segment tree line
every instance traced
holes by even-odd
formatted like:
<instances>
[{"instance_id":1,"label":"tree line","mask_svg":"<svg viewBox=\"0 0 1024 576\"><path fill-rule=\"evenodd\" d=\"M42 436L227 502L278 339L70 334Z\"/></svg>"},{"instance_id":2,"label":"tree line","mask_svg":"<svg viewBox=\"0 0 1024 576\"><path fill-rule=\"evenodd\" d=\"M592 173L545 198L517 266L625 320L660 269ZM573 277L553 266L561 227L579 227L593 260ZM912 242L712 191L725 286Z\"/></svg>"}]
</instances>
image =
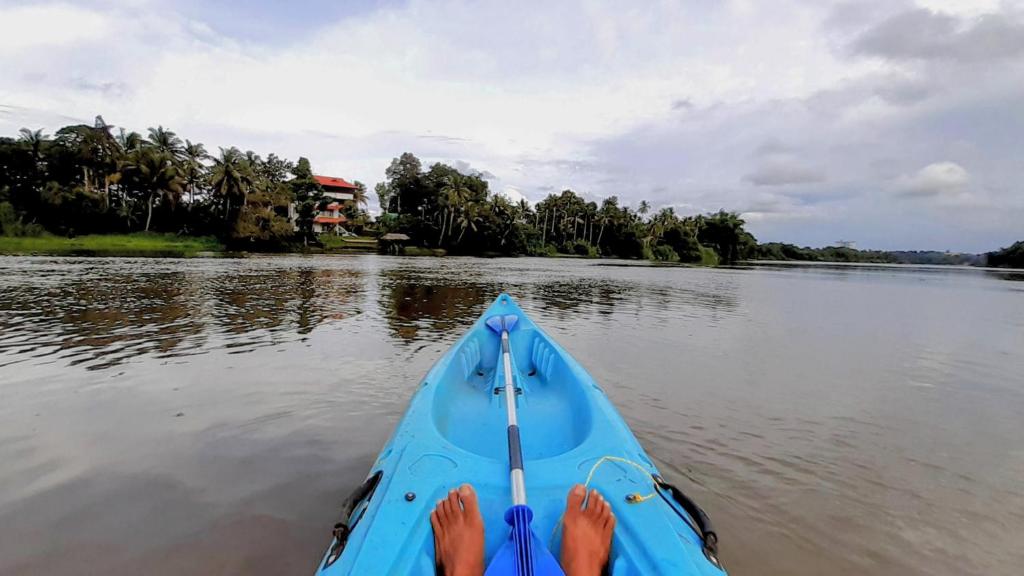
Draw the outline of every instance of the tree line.
<instances>
[{"instance_id":1,"label":"tree line","mask_svg":"<svg viewBox=\"0 0 1024 576\"><path fill-rule=\"evenodd\" d=\"M328 204L306 158L293 162L273 154L265 157L230 146L212 156L203 145L183 138L163 126L148 129L147 135L115 128L98 116L93 124L66 125L51 137L38 130L22 129L18 138L0 138L0 233L8 236L102 234L152 231L192 236L214 236L233 249L284 250L320 243L313 231L314 216ZM595 203L568 189L532 205L490 192L488 182L478 173L465 174L440 162L426 169L412 153L395 158L375 188L383 213L376 221L366 211L366 187L356 180L355 199L344 206L349 228L371 234L398 232L408 235L412 246L444 249L447 253L473 255L566 255L638 258L711 264L730 263L753 256L756 243L737 214L727 213L680 217L669 207L652 214L646 201L633 210L613 196Z\"/></svg>"},{"instance_id":2,"label":"tree line","mask_svg":"<svg viewBox=\"0 0 1024 576\"><path fill-rule=\"evenodd\" d=\"M393 160L386 172L386 180L377 184L375 188L383 213L378 222L383 230L407 233L415 246L443 249L452 254L534 255L568 255L637 258L696 263L731 263L754 256L756 239L744 229L744 221L736 214L723 211L712 214L680 217L670 206L651 214L649 202L640 202L636 209L621 205L617 197L611 196L598 202L588 200L570 189L550 195L533 205L523 200L514 203L504 195L491 193L487 181L479 174L464 174L446 164L436 163L425 169L419 159L411 153L405 153Z\"/></svg>"},{"instance_id":3,"label":"tree line","mask_svg":"<svg viewBox=\"0 0 1024 576\"><path fill-rule=\"evenodd\" d=\"M265 157L230 146L211 155L201 143L182 138L163 126L148 129L146 135L115 128L97 116L93 124L66 125L51 136L24 128L16 138L0 137L0 234L11 236L99 234L153 231L189 236L214 236L230 248L252 250L286 250L320 243L313 231L314 216L328 204L306 157L291 162L272 153ZM671 206L654 211L646 200L633 207L621 204L615 195L594 202L571 190L549 195L534 205L493 193L481 173L466 174L449 165L437 162L426 168L416 156L406 152L393 160L375 189L383 213L375 220L368 215L366 187L356 180L355 198L343 206L348 228L363 234L400 232L410 236L410 245L466 255L569 255L642 259L714 265L754 259L783 260L1023 266L1024 242L986 255L935 252L882 252L841 247L811 248L782 243L758 244L739 215L731 212L679 216Z\"/></svg>"},{"instance_id":4,"label":"tree line","mask_svg":"<svg viewBox=\"0 0 1024 576\"><path fill-rule=\"evenodd\" d=\"M524 200L514 203L503 195L490 193L487 181L479 174L462 174L453 167L437 162L424 170L421 161L409 152L393 159L386 172L386 179L374 187L384 213L379 223L384 230L406 232L417 246L443 249L454 254L537 255L567 254L708 264L731 264L743 260L762 260L949 265L979 265L1024 267L1024 240L997 252L978 254L931 251L895 251L861 250L845 246L813 248L778 242L758 243L738 214L722 210L717 213L679 216L671 206L652 212L649 202L640 201L636 209L621 204L615 195L595 203L570 190L550 195L532 206Z\"/></svg>"},{"instance_id":5,"label":"tree line","mask_svg":"<svg viewBox=\"0 0 1024 576\"><path fill-rule=\"evenodd\" d=\"M306 158L293 162L270 153L267 157L234 147L220 148L218 154L210 154L202 144L178 136L175 132L160 126L148 129L147 135L114 128L98 116L93 124L66 125L51 137L38 130L21 129L18 138L0 137L0 234L13 235L112 233L155 231L198 236L214 236L231 246L249 249L279 249L291 243L311 241L313 217L326 200ZM358 183L354 201L345 207L349 217L358 223L365 220L366 187ZM297 218L289 218L289 207L294 201Z\"/></svg>"},{"instance_id":6,"label":"tree line","mask_svg":"<svg viewBox=\"0 0 1024 576\"><path fill-rule=\"evenodd\" d=\"M755 260L828 262L904 264L945 265L984 265L985 255L936 251L894 251L862 250L846 246L830 246L821 248L801 247L787 243L772 242L758 245Z\"/></svg>"}]
</instances>

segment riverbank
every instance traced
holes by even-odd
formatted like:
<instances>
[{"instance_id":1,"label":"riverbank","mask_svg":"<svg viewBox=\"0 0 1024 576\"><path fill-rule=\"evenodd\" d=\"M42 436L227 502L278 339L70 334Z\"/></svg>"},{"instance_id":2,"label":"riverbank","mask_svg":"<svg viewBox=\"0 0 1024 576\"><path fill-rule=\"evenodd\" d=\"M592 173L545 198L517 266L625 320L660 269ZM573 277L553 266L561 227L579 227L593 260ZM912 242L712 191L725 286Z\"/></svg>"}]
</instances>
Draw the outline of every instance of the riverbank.
<instances>
[{"instance_id":1,"label":"riverbank","mask_svg":"<svg viewBox=\"0 0 1024 576\"><path fill-rule=\"evenodd\" d=\"M217 254L225 252L225 247L213 237L188 237L169 234L137 233L113 235L88 235L71 238L47 235L30 237L0 236L0 254L13 255L103 256L146 257L193 257L210 254Z\"/></svg>"},{"instance_id":2,"label":"riverbank","mask_svg":"<svg viewBox=\"0 0 1024 576\"><path fill-rule=\"evenodd\" d=\"M229 253L225 246L214 237L198 237L139 232L132 234L86 235L72 238L50 235L23 237L0 236L0 255L33 255L119 257L183 258L224 255ZM380 247L374 237L346 237L325 236L321 238L322 246L312 247L293 246L284 248L283 252L314 254L354 254L377 253ZM841 260L804 260L784 259L780 260L756 258L740 262L747 265L768 264L844 264L859 263ZM676 260L648 260L663 265L714 267L720 265L713 250L702 247L702 262L680 263ZM400 253L405 256L443 257L448 253L442 249L407 246ZM603 259L596 255L566 254L552 251L537 256L564 259ZM930 264L934 266L963 266L978 267L982 264L955 264L949 260ZM867 265L885 265L918 264L911 262L858 262ZM486 253L483 257L503 257L498 253ZM1015 262L999 267L1013 269ZM246 252L233 252L239 255Z\"/></svg>"}]
</instances>

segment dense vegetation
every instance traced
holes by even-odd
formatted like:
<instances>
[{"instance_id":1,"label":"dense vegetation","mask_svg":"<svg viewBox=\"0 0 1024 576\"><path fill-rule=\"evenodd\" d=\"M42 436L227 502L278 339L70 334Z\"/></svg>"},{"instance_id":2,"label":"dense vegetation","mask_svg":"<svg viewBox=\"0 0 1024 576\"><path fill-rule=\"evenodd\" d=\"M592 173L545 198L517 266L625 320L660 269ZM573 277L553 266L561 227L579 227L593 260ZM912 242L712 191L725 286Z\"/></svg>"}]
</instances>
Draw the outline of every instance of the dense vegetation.
<instances>
[{"instance_id":1,"label":"dense vegetation","mask_svg":"<svg viewBox=\"0 0 1024 576\"><path fill-rule=\"evenodd\" d=\"M424 170L419 159L408 152L392 161L386 172L387 180L376 185L376 189L384 214L379 221L382 229L407 233L415 245L431 248L442 248L453 254L549 255L608 256L700 263L733 262L753 256L756 240L743 229L744 222L735 214L724 212L708 215L678 217L670 207L649 216L649 203L641 202L636 210L621 205L615 196L596 202L586 200L572 190L550 195L533 206L524 201L514 203L501 194L491 194L487 182L478 174L462 174L449 165L437 163Z\"/></svg>"},{"instance_id":2,"label":"dense vegetation","mask_svg":"<svg viewBox=\"0 0 1024 576\"><path fill-rule=\"evenodd\" d=\"M62 127L52 138L39 131L22 130L19 138L0 138L0 232L5 236L111 234L141 231L216 238L234 249L277 250L316 242L312 220L325 201L309 162L302 157L295 163L271 154L265 158L233 147L221 149L216 156L209 155L203 145L189 141L162 127L149 128L147 136L115 129L98 116L93 124ZM356 199L344 208L352 228L409 234L413 246L444 249L455 254L546 255L614 256L689 262L732 262L752 256L755 242L737 215L723 212L714 215L678 218L670 207L648 217L649 207L645 201L635 212L612 196L597 205L568 190L532 206L490 193L487 181L477 174L462 174L449 165L435 164L425 171L417 157L407 153L394 160L376 189L385 213L375 225L363 209L366 203L365 187L357 181ZM294 204L294 222L289 220L289 205Z\"/></svg>"},{"instance_id":3,"label":"dense vegetation","mask_svg":"<svg viewBox=\"0 0 1024 576\"><path fill-rule=\"evenodd\" d=\"M997 251L986 253L986 265L996 267L1019 268L1024 268L1024 241L1018 241L1012 245Z\"/></svg>"},{"instance_id":4,"label":"dense vegetation","mask_svg":"<svg viewBox=\"0 0 1024 576\"><path fill-rule=\"evenodd\" d=\"M57 246L58 236L123 234L143 231L163 234L144 241L93 237L64 249L103 252L118 246L160 246L189 253L215 246L251 250L285 250L323 243L313 232L313 217L327 204L309 161L301 157L295 163L272 154L265 157L230 146L211 156L202 144L183 139L163 126L149 129L147 135L115 129L98 116L93 124L67 125L52 136L22 128L18 138L0 137L0 233L8 247ZM411 247L455 254L484 255L604 256L714 265L752 259L843 262L981 264L985 256L939 252L880 252L841 247L810 248L781 243L758 244L738 214L722 211L713 214L678 216L670 206L654 212L645 200L635 208L621 205L615 195L594 203L571 190L549 195L534 205L492 193L481 174L466 174L439 162L425 169L412 153L394 159L375 188L383 213L375 223L366 212L366 189L358 180L354 199L343 208L351 231L373 234L406 233ZM986 256L989 265L1023 267L1024 241ZM10 238L51 238L49 241L14 241ZM189 245L174 238L202 238Z\"/></svg>"},{"instance_id":5,"label":"dense vegetation","mask_svg":"<svg viewBox=\"0 0 1024 576\"><path fill-rule=\"evenodd\" d=\"M213 236L235 248L279 250L294 241L308 240L315 207L323 201L321 188L313 179L309 162L301 157L296 164L272 154L265 158L233 147L221 149L212 157L201 144L182 139L164 127L149 128L147 137L121 129L117 133L98 116L93 125L64 126L51 138L39 131L22 130L19 139L0 138L0 233L6 236L40 236L47 233L65 236L153 231L186 236ZM363 214L358 204L365 204L365 187L348 211L357 219ZM288 217L288 204L298 200L298 233Z\"/></svg>"}]
</instances>

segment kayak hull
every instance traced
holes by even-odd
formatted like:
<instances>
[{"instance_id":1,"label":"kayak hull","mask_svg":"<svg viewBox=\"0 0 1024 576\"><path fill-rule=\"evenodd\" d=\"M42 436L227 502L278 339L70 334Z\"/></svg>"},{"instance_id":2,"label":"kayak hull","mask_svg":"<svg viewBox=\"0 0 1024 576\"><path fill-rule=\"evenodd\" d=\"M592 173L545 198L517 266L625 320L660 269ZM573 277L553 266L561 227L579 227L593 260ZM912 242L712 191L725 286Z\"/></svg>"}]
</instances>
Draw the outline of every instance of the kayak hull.
<instances>
[{"instance_id":1,"label":"kayak hull","mask_svg":"<svg viewBox=\"0 0 1024 576\"><path fill-rule=\"evenodd\" d=\"M531 320L508 295L502 294L418 384L408 409L371 468L371 477L380 473L371 491L345 513L348 527L338 532L318 568L317 575L372 574L434 574L434 550L429 515L438 500L463 483L472 484L478 495L485 524L485 555L489 561L509 536L504 514L511 504L505 406L499 336L486 327L485 319L497 314L516 314L520 319L510 335L513 368L528 499L535 533L557 557L561 533L557 529L569 487L587 480L610 502L617 519L609 565L611 575L652 574L723 575L693 519L683 508L652 485L658 471L600 387L573 358Z\"/></svg>"}]
</instances>

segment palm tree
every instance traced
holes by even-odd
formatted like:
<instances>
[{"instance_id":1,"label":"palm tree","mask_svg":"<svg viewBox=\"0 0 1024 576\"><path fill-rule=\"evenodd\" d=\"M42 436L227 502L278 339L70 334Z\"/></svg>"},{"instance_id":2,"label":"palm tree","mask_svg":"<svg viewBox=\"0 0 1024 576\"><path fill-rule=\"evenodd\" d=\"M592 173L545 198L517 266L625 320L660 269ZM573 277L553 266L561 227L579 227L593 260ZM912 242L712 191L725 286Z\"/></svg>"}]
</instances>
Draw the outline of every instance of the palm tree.
<instances>
[{"instance_id":1,"label":"palm tree","mask_svg":"<svg viewBox=\"0 0 1024 576\"><path fill-rule=\"evenodd\" d=\"M19 131L19 140L28 146L33 159L37 164L42 161L42 148L48 140L48 136L40 129L34 131L27 128L21 128Z\"/></svg>"},{"instance_id":2,"label":"palm tree","mask_svg":"<svg viewBox=\"0 0 1024 576\"><path fill-rule=\"evenodd\" d=\"M149 135L148 139L150 144L162 152L169 154L173 160L178 161L184 157L184 146L181 139L172 131L159 126L156 128L148 128Z\"/></svg>"},{"instance_id":3,"label":"palm tree","mask_svg":"<svg viewBox=\"0 0 1024 576\"><path fill-rule=\"evenodd\" d=\"M499 245L504 246L508 236L512 231L519 220L520 205L511 203L506 196L498 194L494 196L490 204L490 213L495 217L491 220L499 224L493 228L498 230L502 230L499 242Z\"/></svg>"},{"instance_id":4,"label":"palm tree","mask_svg":"<svg viewBox=\"0 0 1024 576\"><path fill-rule=\"evenodd\" d=\"M154 202L158 197L166 199L173 207L177 202L183 190L184 180L180 174L172 156L165 152L152 147L136 149L129 157L123 169L131 184L146 197L147 215L144 231L149 231L151 222Z\"/></svg>"},{"instance_id":5,"label":"palm tree","mask_svg":"<svg viewBox=\"0 0 1024 576\"><path fill-rule=\"evenodd\" d=\"M720 257L727 263L732 263L738 260L741 255L740 245L752 238L743 228L745 221L736 214L721 209L719 212L701 219L698 239L706 245L710 244L715 246Z\"/></svg>"},{"instance_id":6,"label":"palm tree","mask_svg":"<svg viewBox=\"0 0 1024 576\"><path fill-rule=\"evenodd\" d=\"M32 162L31 178L34 186L41 184L43 179L42 177L45 170L45 161L43 148L47 143L49 139L47 135L40 129L34 131L27 128L21 128L19 131L19 141L28 149Z\"/></svg>"},{"instance_id":7,"label":"palm tree","mask_svg":"<svg viewBox=\"0 0 1024 576\"><path fill-rule=\"evenodd\" d=\"M458 221L461 228L460 234L456 241L456 245L460 243L464 235L467 228L471 228L475 233L477 230L477 225L481 220L478 204L471 202L466 202L462 208Z\"/></svg>"},{"instance_id":8,"label":"palm tree","mask_svg":"<svg viewBox=\"0 0 1024 576\"><path fill-rule=\"evenodd\" d=\"M143 141L142 136L136 131L127 132L121 127L117 136L115 137L123 152L129 152L142 146Z\"/></svg>"},{"instance_id":9,"label":"palm tree","mask_svg":"<svg viewBox=\"0 0 1024 576\"><path fill-rule=\"evenodd\" d=\"M184 160L182 163L182 170L185 181L189 189L189 201L190 205L194 203L194 197L196 188L199 183L203 181L206 168L204 161L208 159L209 155L202 143L193 143L186 139L184 149Z\"/></svg>"},{"instance_id":10,"label":"palm tree","mask_svg":"<svg viewBox=\"0 0 1024 576\"><path fill-rule=\"evenodd\" d=\"M521 222L527 223L527 218L530 212L530 205L528 201L524 198L519 200L517 207L518 207L518 217Z\"/></svg>"},{"instance_id":11,"label":"palm tree","mask_svg":"<svg viewBox=\"0 0 1024 576\"><path fill-rule=\"evenodd\" d=\"M368 207L368 202L365 184L357 180L354 183L355 187L352 191L353 197L352 202L359 206Z\"/></svg>"},{"instance_id":12,"label":"palm tree","mask_svg":"<svg viewBox=\"0 0 1024 576\"><path fill-rule=\"evenodd\" d=\"M119 180L118 167L123 151L117 140L111 133L112 126L106 123L102 116L96 116L93 127L89 134L88 142L92 148L91 154L95 172L102 174L105 205L108 209L110 205L110 186Z\"/></svg>"},{"instance_id":13,"label":"palm tree","mask_svg":"<svg viewBox=\"0 0 1024 576\"><path fill-rule=\"evenodd\" d=\"M138 221L134 211L134 201L126 197L118 208L116 212L118 216L126 221L128 231L130 231L134 223Z\"/></svg>"},{"instance_id":14,"label":"palm tree","mask_svg":"<svg viewBox=\"0 0 1024 576\"><path fill-rule=\"evenodd\" d=\"M224 213L225 221L229 218L232 199L240 199L243 207L254 180L250 166L241 152L235 146L226 149L222 147L220 157L213 160L214 163L210 171L210 180L211 190L214 195L222 198L225 206Z\"/></svg>"},{"instance_id":15,"label":"palm tree","mask_svg":"<svg viewBox=\"0 0 1024 576\"><path fill-rule=\"evenodd\" d=\"M608 224L612 222L612 218L607 210L602 209L597 215L597 220L600 225L599 232L595 246L600 247L601 242L605 228Z\"/></svg>"},{"instance_id":16,"label":"palm tree","mask_svg":"<svg viewBox=\"0 0 1024 576\"><path fill-rule=\"evenodd\" d=\"M649 245L652 240L655 241L659 240L669 228L677 222L677 218L673 207L669 206L663 208L649 220L649 233L644 241Z\"/></svg>"},{"instance_id":17,"label":"palm tree","mask_svg":"<svg viewBox=\"0 0 1024 576\"><path fill-rule=\"evenodd\" d=\"M637 212L642 218L650 211L650 204L645 200L640 202Z\"/></svg>"},{"instance_id":18,"label":"palm tree","mask_svg":"<svg viewBox=\"0 0 1024 576\"><path fill-rule=\"evenodd\" d=\"M466 202L471 192L466 184L465 177L458 173L449 175L445 179L445 183L441 190L446 208L446 212L442 219L447 216L448 224L447 222L448 236L450 237L454 223L456 211L461 209ZM439 239L439 245L444 236L445 226L443 221L441 235Z\"/></svg>"}]
</instances>

